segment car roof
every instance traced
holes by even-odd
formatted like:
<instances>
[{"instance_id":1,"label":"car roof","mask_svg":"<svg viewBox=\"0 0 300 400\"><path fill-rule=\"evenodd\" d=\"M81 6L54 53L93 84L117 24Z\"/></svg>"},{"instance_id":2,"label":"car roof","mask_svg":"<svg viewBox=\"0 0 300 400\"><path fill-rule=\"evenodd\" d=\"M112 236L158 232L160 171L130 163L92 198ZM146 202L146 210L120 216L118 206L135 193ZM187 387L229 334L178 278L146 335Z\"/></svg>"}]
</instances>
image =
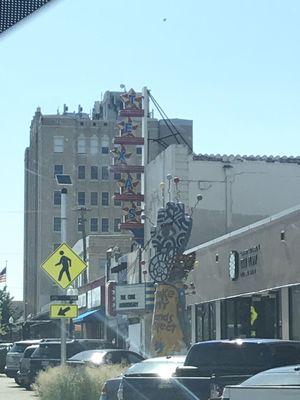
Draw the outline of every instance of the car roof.
<instances>
[{"instance_id":1,"label":"car roof","mask_svg":"<svg viewBox=\"0 0 300 400\"><path fill-rule=\"evenodd\" d=\"M287 343L292 344L300 344L300 341L289 340L275 339L254 338L238 338L234 339L214 340L198 342L193 345L196 346L204 346L208 344L237 344L239 345L245 343L267 344Z\"/></svg>"},{"instance_id":2,"label":"car roof","mask_svg":"<svg viewBox=\"0 0 300 400\"><path fill-rule=\"evenodd\" d=\"M34 339L30 340L27 340L17 341L12 344L36 344L38 343L38 345L41 341L41 339Z\"/></svg>"}]
</instances>

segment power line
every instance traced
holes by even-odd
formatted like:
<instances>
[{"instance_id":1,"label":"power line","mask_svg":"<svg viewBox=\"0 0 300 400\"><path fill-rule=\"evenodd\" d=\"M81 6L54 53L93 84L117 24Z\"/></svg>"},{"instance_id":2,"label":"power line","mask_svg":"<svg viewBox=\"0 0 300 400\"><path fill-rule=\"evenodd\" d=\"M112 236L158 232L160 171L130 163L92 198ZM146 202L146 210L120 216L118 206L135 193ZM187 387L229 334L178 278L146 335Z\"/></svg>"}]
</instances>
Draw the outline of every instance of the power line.
<instances>
[{"instance_id":1,"label":"power line","mask_svg":"<svg viewBox=\"0 0 300 400\"><path fill-rule=\"evenodd\" d=\"M175 139L179 145L181 143L180 142L177 137L177 134L193 154L193 150L189 143L186 140L182 134L178 129L174 123L169 119L167 115L162 108L158 103L150 92L148 92L149 96L162 118L172 135L166 136L162 138L158 139L158 141L164 139L165 139L171 136L175 137Z\"/></svg>"}]
</instances>

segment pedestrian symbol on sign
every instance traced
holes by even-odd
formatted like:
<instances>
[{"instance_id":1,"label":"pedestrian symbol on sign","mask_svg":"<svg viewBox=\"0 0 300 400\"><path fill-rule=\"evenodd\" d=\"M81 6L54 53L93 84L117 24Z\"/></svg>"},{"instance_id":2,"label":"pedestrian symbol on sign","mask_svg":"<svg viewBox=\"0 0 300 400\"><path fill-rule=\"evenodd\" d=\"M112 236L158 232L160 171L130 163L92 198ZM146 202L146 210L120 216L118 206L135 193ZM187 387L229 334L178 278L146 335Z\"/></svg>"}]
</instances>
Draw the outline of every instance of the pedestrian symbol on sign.
<instances>
[{"instance_id":1,"label":"pedestrian symbol on sign","mask_svg":"<svg viewBox=\"0 0 300 400\"><path fill-rule=\"evenodd\" d=\"M62 249L59 253L61 256L60 261L54 265L57 266L62 265L58 278L58 281L61 281L62 279L63 274L65 273L69 281L71 282L71 278L70 274L69 269L70 268L72 263L70 258L64 255L64 251Z\"/></svg>"},{"instance_id":2,"label":"pedestrian symbol on sign","mask_svg":"<svg viewBox=\"0 0 300 400\"><path fill-rule=\"evenodd\" d=\"M87 267L84 261L65 243L63 243L42 263L41 267L61 288L66 289Z\"/></svg>"}]
</instances>

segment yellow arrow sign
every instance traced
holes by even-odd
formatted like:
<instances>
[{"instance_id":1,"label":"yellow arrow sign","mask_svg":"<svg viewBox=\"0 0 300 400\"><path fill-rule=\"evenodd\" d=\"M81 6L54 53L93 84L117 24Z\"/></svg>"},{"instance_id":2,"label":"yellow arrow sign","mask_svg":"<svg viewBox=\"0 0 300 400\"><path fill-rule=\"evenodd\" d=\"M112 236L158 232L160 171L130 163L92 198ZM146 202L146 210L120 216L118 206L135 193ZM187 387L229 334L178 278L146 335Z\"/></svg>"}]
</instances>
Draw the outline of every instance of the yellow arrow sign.
<instances>
[{"instance_id":1,"label":"yellow arrow sign","mask_svg":"<svg viewBox=\"0 0 300 400\"><path fill-rule=\"evenodd\" d=\"M76 318L78 314L78 306L73 304L51 304L50 307L50 318Z\"/></svg>"},{"instance_id":2,"label":"yellow arrow sign","mask_svg":"<svg viewBox=\"0 0 300 400\"><path fill-rule=\"evenodd\" d=\"M50 277L53 280L62 288L64 289L68 287L87 267L85 263L66 243L62 243L42 264L41 267Z\"/></svg>"}]
</instances>

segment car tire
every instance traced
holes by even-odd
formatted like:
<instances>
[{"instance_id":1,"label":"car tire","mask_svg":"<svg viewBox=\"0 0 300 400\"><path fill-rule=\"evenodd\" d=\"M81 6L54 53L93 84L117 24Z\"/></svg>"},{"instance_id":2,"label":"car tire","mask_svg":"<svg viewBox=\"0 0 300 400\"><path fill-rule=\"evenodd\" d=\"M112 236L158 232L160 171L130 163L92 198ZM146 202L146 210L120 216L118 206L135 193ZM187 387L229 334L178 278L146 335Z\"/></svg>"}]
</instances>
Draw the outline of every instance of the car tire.
<instances>
[{"instance_id":1,"label":"car tire","mask_svg":"<svg viewBox=\"0 0 300 400\"><path fill-rule=\"evenodd\" d=\"M19 384L17 385L21 386L21 382L18 377L15 377L14 379L16 384Z\"/></svg>"}]
</instances>

